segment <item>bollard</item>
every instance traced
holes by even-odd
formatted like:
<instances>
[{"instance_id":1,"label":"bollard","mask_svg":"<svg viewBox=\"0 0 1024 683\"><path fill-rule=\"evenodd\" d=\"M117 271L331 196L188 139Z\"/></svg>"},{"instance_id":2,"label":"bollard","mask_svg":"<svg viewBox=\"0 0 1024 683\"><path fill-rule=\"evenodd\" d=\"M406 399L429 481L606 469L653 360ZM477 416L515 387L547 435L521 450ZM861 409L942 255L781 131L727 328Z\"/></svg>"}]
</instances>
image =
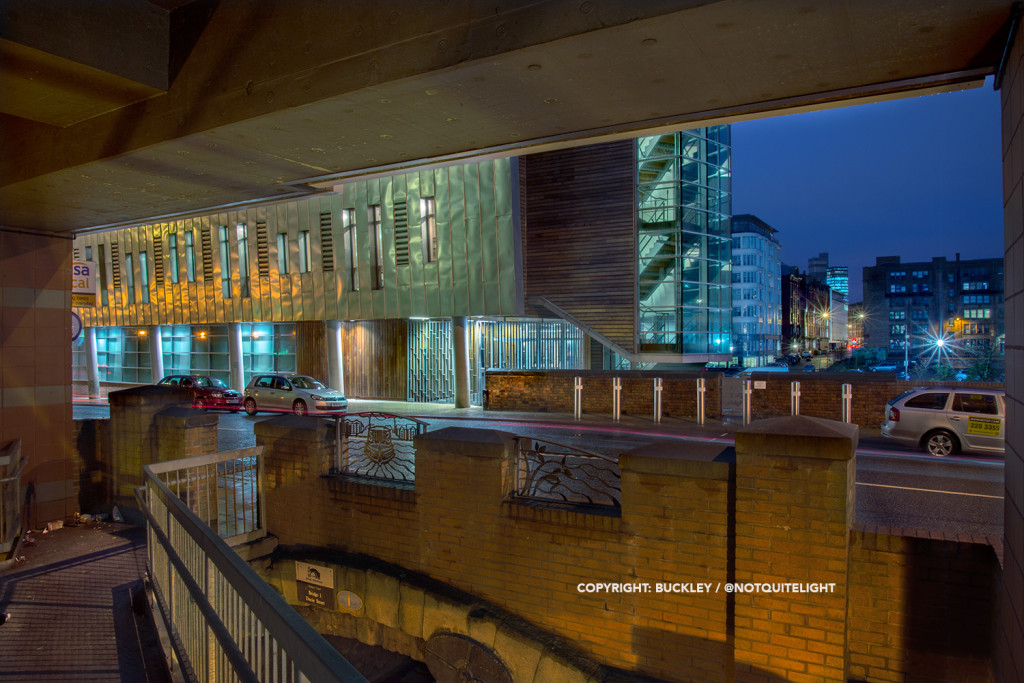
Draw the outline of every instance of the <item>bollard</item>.
<instances>
[{"instance_id":1,"label":"bollard","mask_svg":"<svg viewBox=\"0 0 1024 683\"><path fill-rule=\"evenodd\" d=\"M791 415L796 416L800 414L800 381L791 381Z\"/></svg>"},{"instance_id":2,"label":"bollard","mask_svg":"<svg viewBox=\"0 0 1024 683\"><path fill-rule=\"evenodd\" d=\"M743 388L742 392L743 396L743 414L742 418L744 426L749 425L751 421L751 409L752 381L746 378L743 382Z\"/></svg>"},{"instance_id":3,"label":"bollard","mask_svg":"<svg viewBox=\"0 0 1024 683\"><path fill-rule=\"evenodd\" d=\"M706 384L706 380L703 378L697 378L697 420L699 425L703 425L705 422L705 406Z\"/></svg>"},{"instance_id":4,"label":"bollard","mask_svg":"<svg viewBox=\"0 0 1024 683\"><path fill-rule=\"evenodd\" d=\"M654 423L661 423L662 413L662 400L663 380L660 378L654 378Z\"/></svg>"},{"instance_id":5,"label":"bollard","mask_svg":"<svg viewBox=\"0 0 1024 683\"><path fill-rule=\"evenodd\" d=\"M847 423L852 423L852 385L848 383L844 383L842 386L842 422Z\"/></svg>"},{"instance_id":6,"label":"bollard","mask_svg":"<svg viewBox=\"0 0 1024 683\"><path fill-rule=\"evenodd\" d=\"M621 378L613 378L613 391L612 414L613 420L617 421L620 419L621 411Z\"/></svg>"},{"instance_id":7,"label":"bollard","mask_svg":"<svg viewBox=\"0 0 1024 683\"><path fill-rule=\"evenodd\" d=\"M583 386L582 377L578 376L574 378L574 416L576 420L580 420L582 416L582 396Z\"/></svg>"}]
</instances>

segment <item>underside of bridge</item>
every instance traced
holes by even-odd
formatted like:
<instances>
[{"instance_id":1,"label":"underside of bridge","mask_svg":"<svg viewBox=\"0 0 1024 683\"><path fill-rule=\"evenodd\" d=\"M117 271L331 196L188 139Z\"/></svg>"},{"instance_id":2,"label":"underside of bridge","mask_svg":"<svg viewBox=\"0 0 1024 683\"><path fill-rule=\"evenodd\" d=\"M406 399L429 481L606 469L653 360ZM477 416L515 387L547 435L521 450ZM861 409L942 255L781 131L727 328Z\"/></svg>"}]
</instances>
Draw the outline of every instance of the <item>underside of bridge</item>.
<instances>
[{"instance_id":1,"label":"underside of bridge","mask_svg":"<svg viewBox=\"0 0 1024 683\"><path fill-rule=\"evenodd\" d=\"M323 191L344 177L480 156L518 154L672 128L873 97L975 85L1000 62L1010 13L1007 0L869 0L855 4L802 0L743 1L739 0L547 0L408 2L141 0L83 3L60 0L9 0L3 9L0 103L4 154L0 208L5 226L45 232L75 232Z\"/></svg>"}]
</instances>

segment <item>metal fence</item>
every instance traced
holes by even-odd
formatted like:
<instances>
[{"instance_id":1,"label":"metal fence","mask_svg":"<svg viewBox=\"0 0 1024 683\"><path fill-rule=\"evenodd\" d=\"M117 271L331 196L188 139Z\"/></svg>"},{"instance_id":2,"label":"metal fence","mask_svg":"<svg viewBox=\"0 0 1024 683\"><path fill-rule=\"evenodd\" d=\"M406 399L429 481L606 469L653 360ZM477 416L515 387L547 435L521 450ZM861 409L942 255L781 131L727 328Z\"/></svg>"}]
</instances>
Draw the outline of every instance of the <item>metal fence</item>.
<instances>
[{"instance_id":1,"label":"metal fence","mask_svg":"<svg viewBox=\"0 0 1024 683\"><path fill-rule=\"evenodd\" d=\"M207 466L184 460L143 467L145 485L136 490L137 499L148 521L148 551L149 571L157 603L183 671L191 681L295 682L358 683L367 680L248 566L214 530L204 523L161 478L170 472L195 472ZM187 473L180 480L189 481Z\"/></svg>"},{"instance_id":2,"label":"metal fence","mask_svg":"<svg viewBox=\"0 0 1024 683\"><path fill-rule=\"evenodd\" d=\"M379 481L412 483L415 479L415 451L413 441L416 436L427 431L427 423L421 420L384 413L367 412L341 415L335 418L336 444L334 460L322 474L340 474L371 478Z\"/></svg>"},{"instance_id":3,"label":"metal fence","mask_svg":"<svg viewBox=\"0 0 1024 683\"><path fill-rule=\"evenodd\" d=\"M151 465L151 469L186 506L232 546L265 537L266 531L262 523L265 514L261 485L263 478L262 446Z\"/></svg>"},{"instance_id":4,"label":"metal fence","mask_svg":"<svg viewBox=\"0 0 1024 683\"><path fill-rule=\"evenodd\" d=\"M525 437L517 437L514 497L551 502L608 508L617 510L621 508L621 477L617 460L613 458L555 442Z\"/></svg>"},{"instance_id":5,"label":"metal fence","mask_svg":"<svg viewBox=\"0 0 1024 683\"><path fill-rule=\"evenodd\" d=\"M23 494L21 482L21 476L26 464L27 457L22 454L20 439L15 439L0 451L0 554L10 551L17 539L20 529Z\"/></svg>"}]
</instances>

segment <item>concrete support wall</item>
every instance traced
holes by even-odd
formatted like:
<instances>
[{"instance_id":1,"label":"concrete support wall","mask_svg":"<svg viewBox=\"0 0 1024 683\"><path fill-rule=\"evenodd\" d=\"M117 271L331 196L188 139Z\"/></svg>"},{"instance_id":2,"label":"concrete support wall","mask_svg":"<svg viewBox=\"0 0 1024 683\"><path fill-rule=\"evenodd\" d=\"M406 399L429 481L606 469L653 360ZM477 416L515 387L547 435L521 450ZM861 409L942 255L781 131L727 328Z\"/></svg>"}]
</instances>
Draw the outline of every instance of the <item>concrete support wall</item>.
<instances>
[{"instance_id":1,"label":"concrete support wall","mask_svg":"<svg viewBox=\"0 0 1024 683\"><path fill-rule=\"evenodd\" d=\"M46 522L68 518L75 510L71 449L72 429L71 394L71 330L70 297L72 251L71 240L0 230L0 447L20 437L29 464L21 482L30 488L25 525L36 527Z\"/></svg>"},{"instance_id":2,"label":"concrete support wall","mask_svg":"<svg viewBox=\"0 0 1024 683\"><path fill-rule=\"evenodd\" d=\"M1005 250L1006 353L1008 408L1005 474L1004 571L1001 628L1000 674L1003 681L1024 681L1024 25L1018 27L1016 39L1011 51L1001 89Z\"/></svg>"},{"instance_id":3,"label":"concrete support wall","mask_svg":"<svg viewBox=\"0 0 1024 683\"><path fill-rule=\"evenodd\" d=\"M328 421L286 416L256 423L257 442L266 448L267 527L286 547L314 547L320 560L340 566L347 562L331 553L368 556L435 580L518 617L608 671L626 671L672 681L846 681L853 670L866 681L898 680L930 649L911 625L926 620L937 643L965 623L976 624L991 607L973 599L994 594L997 562L990 547L952 539L927 544L898 541L852 543L855 427L808 417L761 421L739 433L736 453L722 447L657 444L620 456L621 507L601 510L514 497L517 438L499 431L450 428L416 438L416 486L382 485L325 473L334 453L334 430ZM976 676L991 659L991 639L979 638L943 650L944 668ZM337 614L336 595L328 594L315 618L338 625L340 635L369 634L371 624L353 625ZM428 640L442 627L474 637L465 619L434 619L434 632L401 630L408 636ZM504 661L517 680L535 680L542 656L535 653L517 662ZM826 589L727 591L733 584L826 585ZM362 595L367 614L382 608L364 601L373 594L363 578L331 589ZM926 600L921 585L944 591L937 601ZM881 611L900 615L895 636ZM580 588L597 583L633 587L629 590ZM855 602L869 610L851 619L849 609ZM972 600L942 598L963 593Z\"/></svg>"}]
</instances>

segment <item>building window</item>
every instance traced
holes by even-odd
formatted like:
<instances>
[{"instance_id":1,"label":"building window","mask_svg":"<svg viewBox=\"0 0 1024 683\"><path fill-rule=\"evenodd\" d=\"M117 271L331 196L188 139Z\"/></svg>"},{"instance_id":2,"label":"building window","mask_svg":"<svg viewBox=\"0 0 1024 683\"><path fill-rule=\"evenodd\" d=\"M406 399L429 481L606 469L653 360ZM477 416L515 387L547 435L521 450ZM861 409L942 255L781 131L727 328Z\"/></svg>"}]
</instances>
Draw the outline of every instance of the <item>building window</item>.
<instances>
[{"instance_id":1,"label":"building window","mask_svg":"<svg viewBox=\"0 0 1024 683\"><path fill-rule=\"evenodd\" d=\"M298 273L306 273L310 272L310 253L309 230L298 232Z\"/></svg>"},{"instance_id":2,"label":"building window","mask_svg":"<svg viewBox=\"0 0 1024 683\"><path fill-rule=\"evenodd\" d=\"M289 273L289 262L288 253L289 249L287 233L281 233L277 234L278 263L279 275L285 275Z\"/></svg>"},{"instance_id":3,"label":"building window","mask_svg":"<svg viewBox=\"0 0 1024 683\"><path fill-rule=\"evenodd\" d=\"M185 246L186 268L187 281L191 283L196 281L195 258L194 231L188 229L185 233Z\"/></svg>"},{"instance_id":4,"label":"building window","mask_svg":"<svg viewBox=\"0 0 1024 683\"><path fill-rule=\"evenodd\" d=\"M98 244L99 266L99 283L101 298L101 305L106 307L109 303L108 298L108 288L107 265L105 244Z\"/></svg>"},{"instance_id":5,"label":"building window","mask_svg":"<svg viewBox=\"0 0 1024 683\"><path fill-rule=\"evenodd\" d=\"M244 298L249 297L251 293L250 278L250 272L248 258L248 237L247 224L243 223L236 224L238 256L240 283L240 295Z\"/></svg>"},{"instance_id":6,"label":"building window","mask_svg":"<svg viewBox=\"0 0 1024 683\"><path fill-rule=\"evenodd\" d=\"M141 295L141 299L143 303L149 303L150 299L149 288L148 263L148 256L147 252L143 251L140 254L140 273Z\"/></svg>"},{"instance_id":7,"label":"building window","mask_svg":"<svg viewBox=\"0 0 1024 683\"><path fill-rule=\"evenodd\" d=\"M359 291L358 262L355 217L354 209L343 209L341 215L344 239L345 259L348 268L349 278L349 283L351 291Z\"/></svg>"},{"instance_id":8,"label":"building window","mask_svg":"<svg viewBox=\"0 0 1024 683\"><path fill-rule=\"evenodd\" d=\"M171 282L176 285L179 281L179 258L177 246L177 239L175 234L168 234L168 245L169 249Z\"/></svg>"},{"instance_id":9,"label":"building window","mask_svg":"<svg viewBox=\"0 0 1024 683\"><path fill-rule=\"evenodd\" d=\"M231 298L231 280L230 257L230 246L229 235L227 226L219 226L218 232L219 238L221 275L222 287L222 298L227 299Z\"/></svg>"},{"instance_id":10,"label":"building window","mask_svg":"<svg viewBox=\"0 0 1024 683\"><path fill-rule=\"evenodd\" d=\"M125 252L126 278L126 285L127 289L128 303L135 303L135 282L133 264L133 256L131 253Z\"/></svg>"},{"instance_id":11,"label":"building window","mask_svg":"<svg viewBox=\"0 0 1024 683\"><path fill-rule=\"evenodd\" d=\"M382 214L380 205L372 205L368 207L370 235L373 242L374 270L374 289L383 289L384 283L383 260Z\"/></svg>"},{"instance_id":12,"label":"building window","mask_svg":"<svg viewBox=\"0 0 1024 683\"><path fill-rule=\"evenodd\" d=\"M420 203L421 225L421 236L424 252L424 262L436 262L438 252L437 237L436 214L436 206L434 198L421 198Z\"/></svg>"}]
</instances>

